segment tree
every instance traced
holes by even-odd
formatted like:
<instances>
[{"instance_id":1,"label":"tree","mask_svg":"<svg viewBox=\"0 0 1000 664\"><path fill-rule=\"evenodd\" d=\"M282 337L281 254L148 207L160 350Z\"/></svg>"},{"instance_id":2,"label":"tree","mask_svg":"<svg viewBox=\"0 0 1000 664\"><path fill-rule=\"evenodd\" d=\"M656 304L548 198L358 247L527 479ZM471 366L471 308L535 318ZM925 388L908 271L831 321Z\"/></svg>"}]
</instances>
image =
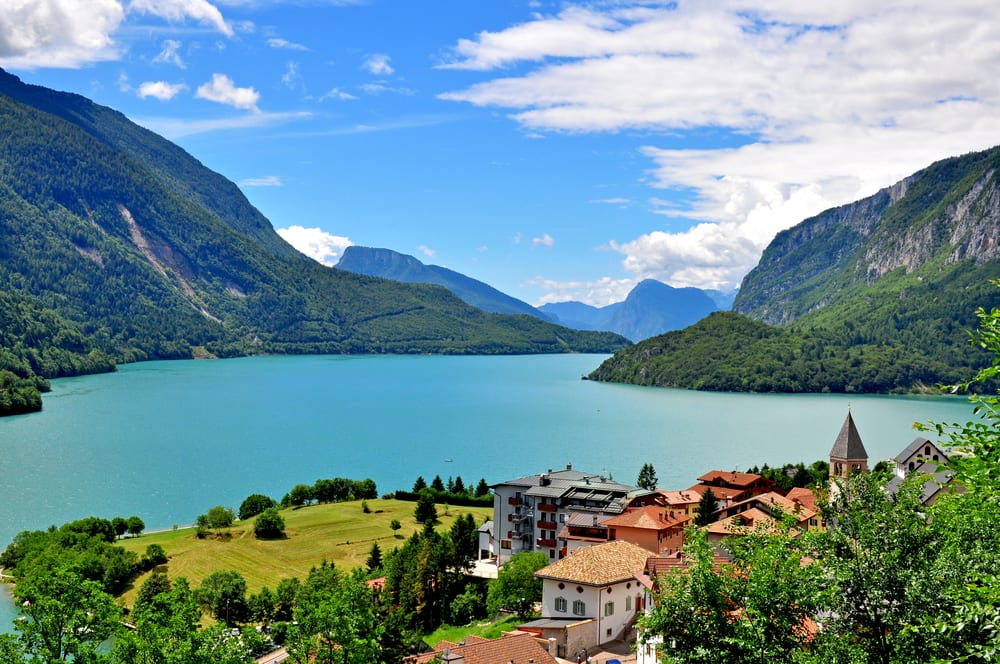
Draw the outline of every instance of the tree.
<instances>
[{"instance_id":1,"label":"tree","mask_svg":"<svg viewBox=\"0 0 1000 664\"><path fill-rule=\"evenodd\" d=\"M429 489L422 490L418 496L414 512L415 520L419 523L434 523L437 519L437 511L435 506L434 495Z\"/></svg>"},{"instance_id":2,"label":"tree","mask_svg":"<svg viewBox=\"0 0 1000 664\"><path fill-rule=\"evenodd\" d=\"M238 514L241 520L249 519L261 513L268 508L277 506L277 502L265 495L261 494L251 494L244 499L240 506Z\"/></svg>"},{"instance_id":3,"label":"tree","mask_svg":"<svg viewBox=\"0 0 1000 664\"><path fill-rule=\"evenodd\" d=\"M502 610L513 611L524 620L532 614L534 603L542 599L542 580L536 577L534 573L549 564L548 558L543 552L521 552L513 555L507 563L500 568L497 579L489 581L487 604L490 615L495 615Z\"/></svg>"},{"instance_id":4,"label":"tree","mask_svg":"<svg viewBox=\"0 0 1000 664\"><path fill-rule=\"evenodd\" d=\"M430 488L438 492L445 492L445 487L443 481L439 475L435 475L435 476L431 483Z\"/></svg>"},{"instance_id":5,"label":"tree","mask_svg":"<svg viewBox=\"0 0 1000 664\"><path fill-rule=\"evenodd\" d=\"M368 571L372 572L380 568L382 564L382 557L381 550L377 542L374 542L371 549L366 563Z\"/></svg>"},{"instance_id":6,"label":"tree","mask_svg":"<svg viewBox=\"0 0 1000 664\"><path fill-rule=\"evenodd\" d=\"M124 518L117 516L112 519L112 526L115 532L116 538L121 538L128 530L128 522Z\"/></svg>"},{"instance_id":7,"label":"tree","mask_svg":"<svg viewBox=\"0 0 1000 664\"><path fill-rule=\"evenodd\" d=\"M208 510L203 519L199 518L199 526L204 525L205 527L220 531L231 526L235 519L235 514L232 510L221 505L218 505Z\"/></svg>"},{"instance_id":8,"label":"tree","mask_svg":"<svg viewBox=\"0 0 1000 664\"><path fill-rule=\"evenodd\" d=\"M265 585L259 592L250 596L247 601L248 607L248 614L251 620L264 625L270 624L273 620L276 612L277 600L277 596Z\"/></svg>"},{"instance_id":9,"label":"tree","mask_svg":"<svg viewBox=\"0 0 1000 664\"><path fill-rule=\"evenodd\" d=\"M390 522L390 528L393 532L395 537L397 532L401 529L402 526L399 520L394 518Z\"/></svg>"},{"instance_id":10,"label":"tree","mask_svg":"<svg viewBox=\"0 0 1000 664\"><path fill-rule=\"evenodd\" d=\"M286 497L288 505L293 506L302 506L307 504L314 499L314 490L312 486L300 483L295 485Z\"/></svg>"},{"instance_id":11,"label":"tree","mask_svg":"<svg viewBox=\"0 0 1000 664\"><path fill-rule=\"evenodd\" d=\"M13 591L25 619L16 621L14 627L27 654L46 664L61 664L68 661L97 661L98 647L114 633L121 619L120 611L112 597L103 591L99 583L87 580L74 570L57 565L53 568L43 564L33 565L28 572L20 575Z\"/></svg>"},{"instance_id":12,"label":"tree","mask_svg":"<svg viewBox=\"0 0 1000 664\"><path fill-rule=\"evenodd\" d=\"M467 490L461 476L456 476L453 487L452 492L458 494L466 494Z\"/></svg>"},{"instance_id":13,"label":"tree","mask_svg":"<svg viewBox=\"0 0 1000 664\"><path fill-rule=\"evenodd\" d=\"M423 489L427 488L426 482L422 476L418 476L413 486L412 493L419 494Z\"/></svg>"},{"instance_id":14,"label":"tree","mask_svg":"<svg viewBox=\"0 0 1000 664\"><path fill-rule=\"evenodd\" d=\"M291 629L287 644L291 661L301 664L370 664L380 661L381 649L379 644L382 628L376 616L374 598L363 577L358 573L346 576L325 561L320 567L312 569L297 595L296 622Z\"/></svg>"},{"instance_id":15,"label":"tree","mask_svg":"<svg viewBox=\"0 0 1000 664\"><path fill-rule=\"evenodd\" d=\"M128 533L134 537L138 536L145 529L145 525L142 519L137 516L130 516L127 520Z\"/></svg>"},{"instance_id":16,"label":"tree","mask_svg":"<svg viewBox=\"0 0 1000 664\"><path fill-rule=\"evenodd\" d=\"M151 543L146 547L145 554L145 564L151 567L166 563L168 559L164 548L159 543Z\"/></svg>"},{"instance_id":17,"label":"tree","mask_svg":"<svg viewBox=\"0 0 1000 664\"><path fill-rule=\"evenodd\" d=\"M211 574L203 580L197 591L196 596L199 604L211 613L215 619L231 627L243 621L247 613L246 593L247 587L245 579L236 571L219 571Z\"/></svg>"},{"instance_id":18,"label":"tree","mask_svg":"<svg viewBox=\"0 0 1000 664\"><path fill-rule=\"evenodd\" d=\"M281 538L284 534L285 522L276 507L270 507L256 517L254 524L254 530L255 536L259 539L276 539Z\"/></svg>"},{"instance_id":19,"label":"tree","mask_svg":"<svg viewBox=\"0 0 1000 664\"><path fill-rule=\"evenodd\" d=\"M286 621L292 620L296 596L302 584L297 577L289 578L280 581L276 589L275 620Z\"/></svg>"},{"instance_id":20,"label":"tree","mask_svg":"<svg viewBox=\"0 0 1000 664\"><path fill-rule=\"evenodd\" d=\"M455 556L454 565L461 569L471 568L472 564L476 557L478 550L478 530L471 514L467 513L464 517L456 518L449 532Z\"/></svg>"},{"instance_id":21,"label":"tree","mask_svg":"<svg viewBox=\"0 0 1000 664\"><path fill-rule=\"evenodd\" d=\"M159 595L170 591L171 585L166 573L160 570L155 570L143 583L138 592L132 609L133 613L139 613L152 603L155 598Z\"/></svg>"},{"instance_id":22,"label":"tree","mask_svg":"<svg viewBox=\"0 0 1000 664\"><path fill-rule=\"evenodd\" d=\"M475 495L479 497L485 496L489 494L489 487L486 482L484 478L481 478L476 486Z\"/></svg>"},{"instance_id":23,"label":"tree","mask_svg":"<svg viewBox=\"0 0 1000 664\"><path fill-rule=\"evenodd\" d=\"M645 463L639 472L636 484L640 488L655 492L658 479L653 465L649 463Z\"/></svg>"},{"instance_id":24,"label":"tree","mask_svg":"<svg viewBox=\"0 0 1000 664\"><path fill-rule=\"evenodd\" d=\"M699 504L698 511L695 517L695 525L701 527L712 523L715 519L713 514L717 507L717 499L711 488L707 488L700 499Z\"/></svg>"}]
</instances>

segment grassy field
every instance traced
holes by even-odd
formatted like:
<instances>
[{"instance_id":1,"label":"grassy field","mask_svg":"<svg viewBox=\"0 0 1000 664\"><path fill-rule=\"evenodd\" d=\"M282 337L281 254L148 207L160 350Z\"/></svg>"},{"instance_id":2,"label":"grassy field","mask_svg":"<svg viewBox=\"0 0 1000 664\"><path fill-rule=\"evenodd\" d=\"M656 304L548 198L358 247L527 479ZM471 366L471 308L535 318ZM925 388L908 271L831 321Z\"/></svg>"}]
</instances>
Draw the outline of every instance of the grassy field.
<instances>
[{"instance_id":1,"label":"grassy field","mask_svg":"<svg viewBox=\"0 0 1000 664\"><path fill-rule=\"evenodd\" d=\"M255 539L251 519L223 531L222 537L197 539L194 527L147 534L119 541L120 545L141 555L149 544L159 543L167 553L168 563L162 566L170 578L186 577L193 588L214 571L235 570L246 579L249 593L254 593L267 586L274 590L281 579L295 577L304 580L310 568L326 560L345 570L364 565L375 541L385 554L422 527L413 517L415 503L395 500L375 499L366 501L371 513L363 513L361 501L316 505L280 511L286 526L284 539L267 541ZM448 507L437 505L440 532L450 528L456 517L472 513L478 525L492 516L492 508ZM131 606L138 589L148 575L144 574L136 579L123 598L127 606ZM389 528L392 519L398 519L403 527L396 534Z\"/></svg>"},{"instance_id":2,"label":"grassy field","mask_svg":"<svg viewBox=\"0 0 1000 664\"><path fill-rule=\"evenodd\" d=\"M495 622L484 621L465 626L458 626L444 625L423 638L426 644L433 647L443 640L453 643L459 643L465 640L468 635L476 635L484 638L495 639L501 637L503 632L514 630L526 621L516 616L511 616Z\"/></svg>"}]
</instances>

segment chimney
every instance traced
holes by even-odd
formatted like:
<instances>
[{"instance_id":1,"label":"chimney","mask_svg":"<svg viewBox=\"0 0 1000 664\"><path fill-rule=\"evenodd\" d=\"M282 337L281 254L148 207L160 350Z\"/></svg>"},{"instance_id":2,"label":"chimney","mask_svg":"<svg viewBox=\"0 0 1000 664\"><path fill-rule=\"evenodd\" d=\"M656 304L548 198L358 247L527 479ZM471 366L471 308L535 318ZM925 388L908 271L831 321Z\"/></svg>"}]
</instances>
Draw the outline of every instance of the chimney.
<instances>
[{"instance_id":1,"label":"chimney","mask_svg":"<svg viewBox=\"0 0 1000 664\"><path fill-rule=\"evenodd\" d=\"M455 653L446 648L441 655L441 660L442 664L464 664L465 660L464 656L458 653Z\"/></svg>"},{"instance_id":2,"label":"chimney","mask_svg":"<svg viewBox=\"0 0 1000 664\"><path fill-rule=\"evenodd\" d=\"M566 466L566 470L572 470L572 465L571 463L567 463Z\"/></svg>"}]
</instances>

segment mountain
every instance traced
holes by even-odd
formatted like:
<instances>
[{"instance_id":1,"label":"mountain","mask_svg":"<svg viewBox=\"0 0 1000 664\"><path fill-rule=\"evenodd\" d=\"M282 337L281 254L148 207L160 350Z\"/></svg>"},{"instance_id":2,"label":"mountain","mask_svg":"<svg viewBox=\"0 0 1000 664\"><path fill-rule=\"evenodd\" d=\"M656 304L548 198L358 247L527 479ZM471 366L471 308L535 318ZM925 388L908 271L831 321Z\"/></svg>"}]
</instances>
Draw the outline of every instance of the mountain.
<instances>
[{"instance_id":1,"label":"mountain","mask_svg":"<svg viewBox=\"0 0 1000 664\"><path fill-rule=\"evenodd\" d=\"M991 282L1000 276L1000 147L940 161L866 199L828 210L777 235L764 252L758 265L745 277L734 302L734 314L712 317L691 329L650 340L617 354L592 374L593 379L709 389L871 392L910 391L941 383L950 384L963 380L990 360L986 352L970 347L968 334L978 326L976 309L1000 307L1000 292Z\"/></svg>"},{"instance_id":2,"label":"mountain","mask_svg":"<svg viewBox=\"0 0 1000 664\"><path fill-rule=\"evenodd\" d=\"M704 291L694 288L675 288L656 280L648 279L637 284L623 301L602 307L595 307L578 302L563 302L543 305L539 310L553 317L559 323L579 329L613 331L635 341L686 327L719 308L715 301Z\"/></svg>"},{"instance_id":3,"label":"mountain","mask_svg":"<svg viewBox=\"0 0 1000 664\"><path fill-rule=\"evenodd\" d=\"M442 287L371 278L325 267L297 252L277 235L268 220L247 201L236 185L208 169L177 146L129 121L124 115L79 96L28 85L0 69L0 303L6 303L0 315L0 413L35 408L25 400L45 385L41 378L112 369L115 362L160 358L221 357L254 353L480 353L605 352L628 344L621 336L573 331L531 317L490 314L469 306Z\"/></svg>"},{"instance_id":4,"label":"mountain","mask_svg":"<svg viewBox=\"0 0 1000 664\"><path fill-rule=\"evenodd\" d=\"M512 297L482 282L455 271L440 266L423 264L418 258L388 249L351 246L345 250L335 268L349 272L409 283L435 284L446 288L468 304L488 312L506 314L526 314L552 322L552 319L527 303Z\"/></svg>"}]
</instances>

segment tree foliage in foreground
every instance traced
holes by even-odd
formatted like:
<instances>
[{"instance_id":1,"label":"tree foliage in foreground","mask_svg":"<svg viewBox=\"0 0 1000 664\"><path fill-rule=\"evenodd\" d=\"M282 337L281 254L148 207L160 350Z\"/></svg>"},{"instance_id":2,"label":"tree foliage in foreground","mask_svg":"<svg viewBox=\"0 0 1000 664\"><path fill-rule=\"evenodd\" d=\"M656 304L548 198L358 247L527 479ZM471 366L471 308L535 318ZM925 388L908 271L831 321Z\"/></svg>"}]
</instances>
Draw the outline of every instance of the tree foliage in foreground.
<instances>
[{"instance_id":1,"label":"tree foliage in foreground","mask_svg":"<svg viewBox=\"0 0 1000 664\"><path fill-rule=\"evenodd\" d=\"M689 571L660 575L653 612L642 620L645 639L662 636L665 662L831 662L889 664L916 662L989 662L1000 657L1000 520L1000 397L973 396L978 421L961 425L923 424L947 440L955 455L949 465L963 491L946 491L929 507L919 500L926 477L910 477L894 495L883 491L878 474L861 474L837 485L821 509L828 530L799 535L783 527L770 534L754 532L726 543L733 563L715 563L701 536L695 534L684 547ZM975 343L994 354L994 363L954 389L994 384L1000 373L1000 310L979 311L981 325Z\"/></svg>"}]
</instances>

